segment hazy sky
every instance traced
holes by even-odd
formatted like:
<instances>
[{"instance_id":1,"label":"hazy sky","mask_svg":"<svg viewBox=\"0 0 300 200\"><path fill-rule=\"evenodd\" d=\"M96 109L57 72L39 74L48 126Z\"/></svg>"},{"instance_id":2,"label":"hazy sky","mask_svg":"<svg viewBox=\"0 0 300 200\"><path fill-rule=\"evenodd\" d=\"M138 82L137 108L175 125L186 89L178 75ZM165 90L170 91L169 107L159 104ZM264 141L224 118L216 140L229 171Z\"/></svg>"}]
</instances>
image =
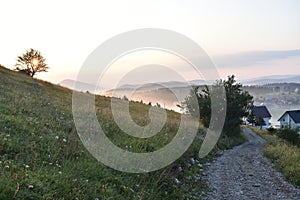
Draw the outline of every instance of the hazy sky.
<instances>
[{"instance_id":1,"label":"hazy sky","mask_svg":"<svg viewBox=\"0 0 300 200\"><path fill-rule=\"evenodd\" d=\"M215 62L222 77L231 74L235 74L240 78L248 78L276 74L300 74L300 0L205 0L165 1L161 0L153 1L130 0L124 1L93 1L85 0L65 1L11 0L9 1L1 1L0 23L1 27L0 38L0 64L12 68L18 55L23 54L27 48L39 49L46 58L50 68L49 73L40 73L37 77L51 81L56 83L68 78L75 79L78 71L89 54L104 41L120 33L141 28L160 28L172 30L182 34L197 42ZM171 65L175 60L167 60ZM189 79L195 79L192 74Z\"/></svg>"}]
</instances>

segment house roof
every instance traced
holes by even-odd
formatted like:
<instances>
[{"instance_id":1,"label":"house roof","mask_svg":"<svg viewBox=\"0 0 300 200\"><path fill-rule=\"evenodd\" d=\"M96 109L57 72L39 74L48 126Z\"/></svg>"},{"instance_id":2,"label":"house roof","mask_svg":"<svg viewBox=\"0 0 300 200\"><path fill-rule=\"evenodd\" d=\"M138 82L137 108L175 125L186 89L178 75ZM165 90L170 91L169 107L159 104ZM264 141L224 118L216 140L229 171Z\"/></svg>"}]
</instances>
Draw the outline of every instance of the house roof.
<instances>
[{"instance_id":1,"label":"house roof","mask_svg":"<svg viewBox=\"0 0 300 200\"><path fill-rule=\"evenodd\" d=\"M300 110L290 110L292 111L287 111L277 120L279 121L287 114L292 118L295 123L300 123Z\"/></svg>"},{"instance_id":2,"label":"house roof","mask_svg":"<svg viewBox=\"0 0 300 200\"><path fill-rule=\"evenodd\" d=\"M270 113L266 107L267 106L254 106L253 109L254 114L258 119L258 117L267 118L271 118L271 114Z\"/></svg>"}]
</instances>

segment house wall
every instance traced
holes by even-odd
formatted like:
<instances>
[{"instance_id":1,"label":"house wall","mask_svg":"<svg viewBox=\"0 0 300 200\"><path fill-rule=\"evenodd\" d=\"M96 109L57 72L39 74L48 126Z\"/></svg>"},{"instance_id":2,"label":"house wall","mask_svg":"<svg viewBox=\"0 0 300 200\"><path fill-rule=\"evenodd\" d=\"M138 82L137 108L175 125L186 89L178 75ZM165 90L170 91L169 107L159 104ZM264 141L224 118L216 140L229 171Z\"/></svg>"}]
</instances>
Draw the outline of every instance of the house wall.
<instances>
[{"instance_id":1,"label":"house wall","mask_svg":"<svg viewBox=\"0 0 300 200\"><path fill-rule=\"evenodd\" d=\"M264 126L269 127L270 125L270 118L263 118L265 122L266 125Z\"/></svg>"},{"instance_id":2,"label":"house wall","mask_svg":"<svg viewBox=\"0 0 300 200\"><path fill-rule=\"evenodd\" d=\"M294 128L299 127L300 129L300 123L296 124L298 123L295 123L292 119L291 121L291 128Z\"/></svg>"},{"instance_id":3,"label":"house wall","mask_svg":"<svg viewBox=\"0 0 300 200\"><path fill-rule=\"evenodd\" d=\"M284 117L282 117L282 119L280 121L280 127L283 128L285 126L291 126L289 127L294 128L299 127L300 129L300 123L295 123L291 117L287 114L286 113Z\"/></svg>"},{"instance_id":4,"label":"house wall","mask_svg":"<svg viewBox=\"0 0 300 200\"><path fill-rule=\"evenodd\" d=\"M289 115L287 114L286 114L281 118L280 123L280 127L283 128L285 126L289 126L290 122L290 120L291 120Z\"/></svg>"}]
</instances>

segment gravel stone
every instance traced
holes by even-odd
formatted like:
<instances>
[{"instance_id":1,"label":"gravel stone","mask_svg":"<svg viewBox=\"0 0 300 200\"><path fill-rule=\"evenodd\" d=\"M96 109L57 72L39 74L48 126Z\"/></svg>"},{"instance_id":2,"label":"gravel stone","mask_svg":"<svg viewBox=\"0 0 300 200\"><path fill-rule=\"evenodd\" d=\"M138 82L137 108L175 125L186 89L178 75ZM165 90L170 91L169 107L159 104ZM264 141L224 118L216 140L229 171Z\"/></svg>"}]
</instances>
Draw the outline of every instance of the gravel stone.
<instances>
[{"instance_id":1,"label":"gravel stone","mask_svg":"<svg viewBox=\"0 0 300 200\"><path fill-rule=\"evenodd\" d=\"M284 200L300 200L300 189L287 182L284 178L281 173L277 172L270 160L265 157L263 151L264 140L258 136L250 129L243 129L249 141L230 150L224 151L223 155L217 158L209 165L207 165L206 172L207 176L205 177L207 180L208 186L210 190L204 199L209 200L220 199L247 199L264 200L266 199L275 200L279 199Z\"/></svg>"}]
</instances>

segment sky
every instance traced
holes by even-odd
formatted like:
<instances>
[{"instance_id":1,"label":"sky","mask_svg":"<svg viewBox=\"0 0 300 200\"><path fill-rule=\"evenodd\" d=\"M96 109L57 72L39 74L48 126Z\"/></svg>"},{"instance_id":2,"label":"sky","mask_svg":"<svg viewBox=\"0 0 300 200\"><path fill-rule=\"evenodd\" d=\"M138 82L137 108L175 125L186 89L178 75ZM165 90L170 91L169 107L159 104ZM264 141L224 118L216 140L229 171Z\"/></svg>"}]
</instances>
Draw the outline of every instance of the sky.
<instances>
[{"instance_id":1,"label":"sky","mask_svg":"<svg viewBox=\"0 0 300 200\"><path fill-rule=\"evenodd\" d=\"M168 1L164 0L142 1L136 0L118 1L114 0L106 1L77 0L67 1L10 0L0 2L0 24L1 28L0 37L0 64L13 69L17 56L22 55L27 49L32 48L39 50L45 58L50 68L48 73L39 73L37 77L57 84L64 79L76 79L78 72L87 58L99 45L113 37L124 32L144 28L159 28L174 31L184 35L196 42L201 46L214 62L221 77L233 74L242 79L271 75L300 74L300 0L226 0L190 0L182 1L176 0ZM192 70L181 70L180 66L183 61L173 56L162 52L144 51L144 56L139 53L122 58L107 77L105 83L113 80L117 81L121 79L120 72L133 70L128 67L141 62L137 61L146 58L142 64L163 64L175 69L177 73L182 74L188 79L199 79ZM168 73L163 77L168 79Z\"/></svg>"}]
</instances>

